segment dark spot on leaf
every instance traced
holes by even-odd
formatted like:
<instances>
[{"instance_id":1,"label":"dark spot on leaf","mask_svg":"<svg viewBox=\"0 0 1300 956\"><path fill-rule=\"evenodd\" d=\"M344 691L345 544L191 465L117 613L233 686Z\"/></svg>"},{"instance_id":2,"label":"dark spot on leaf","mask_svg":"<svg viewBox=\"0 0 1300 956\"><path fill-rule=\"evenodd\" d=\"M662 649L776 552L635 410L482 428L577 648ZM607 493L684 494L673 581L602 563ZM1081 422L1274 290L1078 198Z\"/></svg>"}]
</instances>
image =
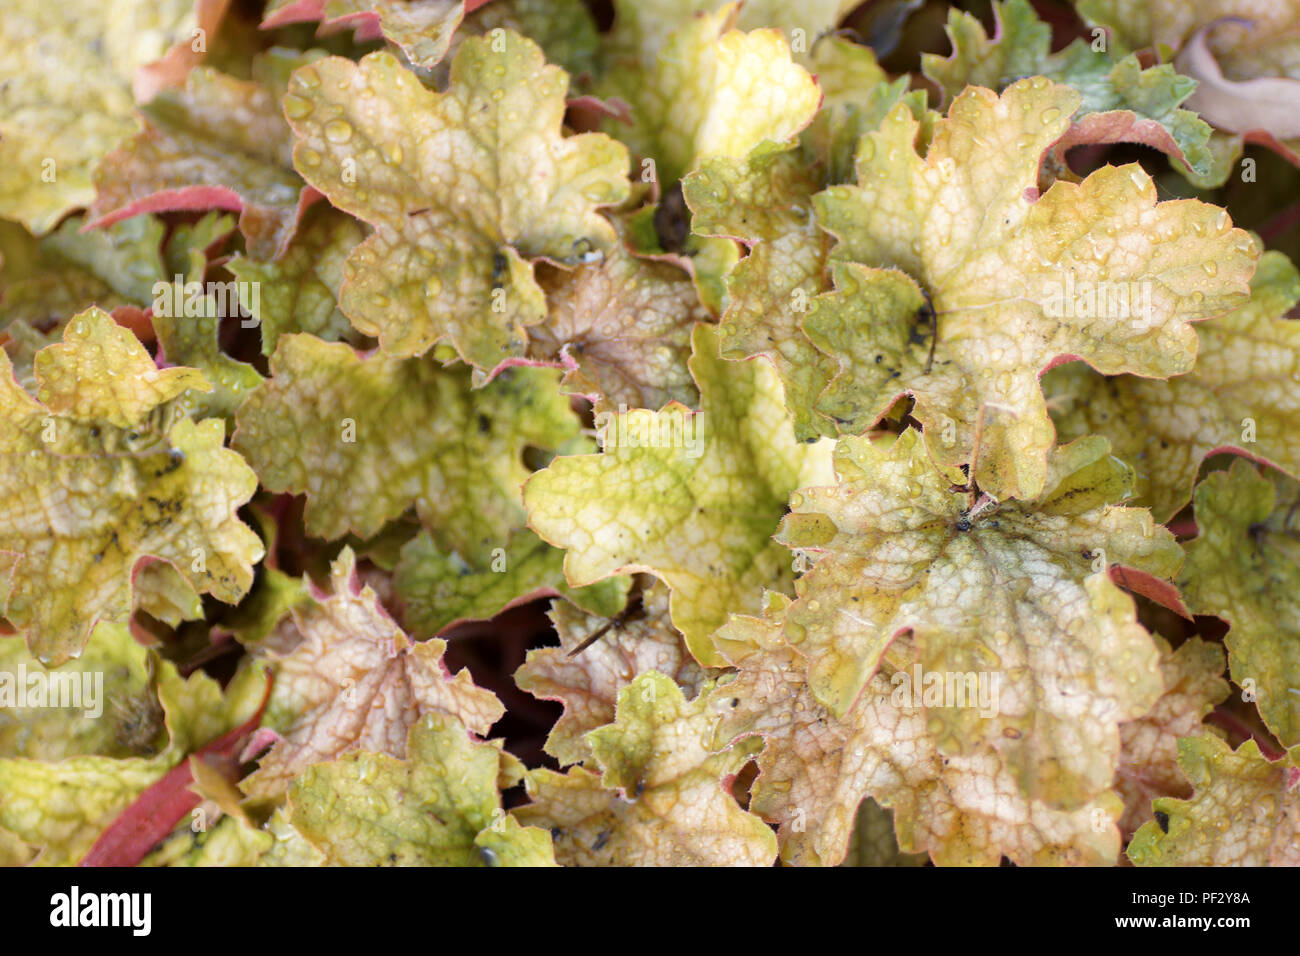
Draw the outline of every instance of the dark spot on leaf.
<instances>
[{"instance_id":1,"label":"dark spot on leaf","mask_svg":"<svg viewBox=\"0 0 1300 956\"><path fill-rule=\"evenodd\" d=\"M1162 811L1155 811L1155 819L1164 834L1169 832L1169 819L1168 814Z\"/></svg>"}]
</instances>

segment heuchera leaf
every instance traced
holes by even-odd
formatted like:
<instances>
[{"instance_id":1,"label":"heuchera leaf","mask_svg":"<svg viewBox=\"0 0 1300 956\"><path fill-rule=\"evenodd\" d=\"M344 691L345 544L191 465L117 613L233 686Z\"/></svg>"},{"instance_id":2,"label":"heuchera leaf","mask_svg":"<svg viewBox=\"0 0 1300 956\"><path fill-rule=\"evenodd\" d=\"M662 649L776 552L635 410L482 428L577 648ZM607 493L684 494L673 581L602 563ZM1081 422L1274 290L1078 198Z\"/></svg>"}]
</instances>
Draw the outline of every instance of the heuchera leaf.
<instances>
[{"instance_id":1,"label":"heuchera leaf","mask_svg":"<svg viewBox=\"0 0 1300 956\"><path fill-rule=\"evenodd\" d=\"M834 186L815 197L819 221L838 238L836 291L817 298L804 324L816 345L839 358L842 369L817 406L856 434L868 428L904 393L916 400L911 414L925 426L930 452L947 465L973 461L974 477L996 499L1040 495L1053 434L1038 380L1039 373L1064 357L1081 358L1100 371L1163 377L1191 370L1197 339L1188 322L1211 317L1241 303L1258 251L1221 209L1191 199L1157 204L1154 184L1138 166L1101 167L1079 185L1058 181L1039 198L1036 184L1041 157L1066 131L1080 100L1078 92L1039 78L1013 83L1000 97L980 87L967 88L938 123L924 159L913 149L919 126L905 106L894 107L879 130L863 138L857 156L859 186ZM1112 305L1111 289L1141 302L1137 310ZM918 294L927 297L929 309L913 310Z\"/></svg>"},{"instance_id":2,"label":"heuchera leaf","mask_svg":"<svg viewBox=\"0 0 1300 956\"><path fill-rule=\"evenodd\" d=\"M602 775L578 766L563 775L544 769L530 771L525 782L532 802L514 812L520 821L550 829L560 865L770 865L777 853L774 835L760 819L740 808L730 791L730 780L762 746L758 740L748 740L715 754L708 745L716 715L707 708L708 686L692 701L686 701L681 688L668 676L649 670L618 693L616 722L588 733L587 740Z\"/></svg>"},{"instance_id":3,"label":"heuchera leaf","mask_svg":"<svg viewBox=\"0 0 1300 956\"><path fill-rule=\"evenodd\" d=\"M325 854L306 839L289 821L283 807L276 809L266 826L266 831L270 833L275 841L272 847L257 862L257 866L278 866L285 867L308 866L325 866Z\"/></svg>"},{"instance_id":4,"label":"heuchera leaf","mask_svg":"<svg viewBox=\"0 0 1300 956\"><path fill-rule=\"evenodd\" d=\"M763 354L780 372L799 440L834 434L834 425L814 409L818 396L838 369L835 361L815 348L801 327L812 297L831 288L827 260L833 240L814 221L812 195L827 186L844 180L846 161L861 134L877 126L887 111L905 95L906 79L889 84L870 50L831 36L817 42L812 65L824 94L823 109L792 150L761 144L743 158L710 157L683 184L684 197L693 214L692 228L698 233L740 239L750 247L749 254L727 276L728 305L721 317L722 355L733 360ZM924 93L908 99L922 113Z\"/></svg>"},{"instance_id":5,"label":"heuchera leaf","mask_svg":"<svg viewBox=\"0 0 1300 956\"><path fill-rule=\"evenodd\" d=\"M1236 460L1228 472L1212 472L1197 486L1194 504L1198 535L1187 547L1187 563L1178 582L1192 612L1215 615L1230 623L1230 629L1225 639L1233 681L1249 690L1270 730L1288 747L1300 742L1300 594L1300 484L1273 471L1261 476L1247 461Z\"/></svg>"},{"instance_id":6,"label":"heuchera leaf","mask_svg":"<svg viewBox=\"0 0 1300 956\"><path fill-rule=\"evenodd\" d=\"M152 740L165 722L164 747L156 753L139 756L72 755L53 761L24 758L0 759L0 827L11 832L39 852L38 861L44 865L66 865L78 862L113 821L145 790L158 782L190 753L246 722L257 709L266 685L263 673L252 667L233 680L225 696L214 679L198 672L183 680L170 662L156 659L157 693L145 687L133 698L117 703L131 709L117 731L118 741ZM131 640L123 628L105 623L97 632L118 628L99 639L116 643L129 656L124 642Z\"/></svg>"},{"instance_id":7,"label":"heuchera leaf","mask_svg":"<svg viewBox=\"0 0 1300 956\"><path fill-rule=\"evenodd\" d=\"M970 755L949 755L941 746L922 707L903 698L900 681L883 670L873 676L845 714L839 716L824 707L812 693L801 657L783 636L782 618L790 599L770 594L764 618L734 617L720 630L718 639L739 674L713 691L710 707L719 717L714 745L762 738L766 745L758 760L760 773L751 789L751 811L778 824L782 859L796 865L834 865L845 858L858 805L866 795L893 811L899 847L905 852L928 852L937 865L996 865L1003 854L1019 865L1114 863L1121 843L1114 822L1123 807L1114 793L1103 790L1087 803L1064 810L1024 795L1012 767L1018 759L1006 749L1014 742L1000 735Z\"/></svg>"},{"instance_id":8,"label":"heuchera leaf","mask_svg":"<svg viewBox=\"0 0 1300 956\"><path fill-rule=\"evenodd\" d=\"M813 475L827 475L829 443L797 444L778 378L769 366L752 362L734 363L719 358L717 332L703 323L695 327L690 367L702 397L698 415L673 402L658 412L635 410L605 419L603 454L560 457L528 480L523 492L531 526L544 540L566 549L565 574L572 586L584 586L614 574L648 570L670 586L672 618L697 660L709 667L721 663L709 637L730 610L755 606L761 587L790 587L790 557L770 539L791 490Z\"/></svg>"},{"instance_id":9,"label":"heuchera leaf","mask_svg":"<svg viewBox=\"0 0 1300 956\"><path fill-rule=\"evenodd\" d=\"M245 454L268 490L307 494L306 527L309 534L332 539L349 532L369 538L413 504L438 545L483 565L525 519L518 489L529 473L521 458L526 445L555 450L578 431L578 421L554 386L558 374L544 369L512 369L485 388L471 391L469 373L463 368L444 369L431 359L399 359L377 353L364 359L345 343L325 343L308 334L283 335L271 360L271 379L250 395L238 413L233 445Z\"/></svg>"},{"instance_id":10,"label":"heuchera leaf","mask_svg":"<svg viewBox=\"0 0 1300 956\"><path fill-rule=\"evenodd\" d=\"M701 160L714 155L740 159L765 140L784 142L793 138L810 122L822 98L810 74L791 59L788 41L778 30L766 29L744 33L734 29L738 5L728 3L715 14L701 14L671 34L658 56L611 73L601 91L606 95L616 96L632 105L633 127L617 130L636 158L654 160L654 180L668 187L694 169Z\"/></svg>"},{"instance_id":11,"label":"heuchera leaf","mask_svg":"<svg viewBox=\"0 0 1300 956\"><path fill-rule=\"evenodd\" d=\"M145 130L105 157L95 176L96 196L91 210L92 226L105 226L142 212L217 208L240 212L239 225L253 257L270 258L284 253L305 207L317 197L292 169L291 136L279 102L284 88L283 74L288 67L320 56L280 50L270 52L257 62L254 79L244 80L204 67L192 71L183 90L165 92L143 108Z\"/></svg>"},{"instance_id":12,"label":"heuchera leaf","mask_svg":"<svg viewBox=\"0 0 1300 956\"><path fill-rule=\"evenodd\" d=\"M256 302L241 300L241 304L260 324L263 355L273 354L280 335L306 331L326 341L338 341L355 335L348 319L338 308L338 297L343 278L343 264L349 254L365 237L364 228L354 219L323 203L309 210L284 256L274 261L259 260L243 256L235 256L226 266L239 282L259 283Z\"/></svg>"},{"instance_id":13,"label":"heuchera leaf","mask_svg":"<svg viewBox=\"0 0 1300 956\"><path fill-rule=\"evenodd\" d=\"M239 315L241 327L246 320L238 312L239 296L225 283L216 288L202 286L209 265L208 250L223 241L234 228L234 218L212 211L193 224L182 224L173 230L164 252L171 273L167 283L155 286L149 321L159 340L158 362L175 365L180 364L199 369L211 387L203 392L189 390L180 397L179 404L192 417L220 416L229 422L245 395L264 381L255 368L224 353L220 346L221 322L225 318Z\"/></svg>"},{"instance_id":14,"label":"heuchera leaf","mask_svg":"<svg viewBox=\"0 0 1300 956\"><path fill-rule=\"evenodd\" d=\"M273 0L268 6L261 27L268 30L293 23L321 21L321 32L353 26L358 40L370 40L382 37L398 45L413 64L426 68L436 65L446 53L452 37L468 6L472 8L486 0L463 2L457 0L322 0Z\"/></svg>"},{"instance_id":15,"label":"heuchera leaf","mask_svg":"<svg viewBox=\"0 0 1300 956\"><path fill-rule=\"evenodd\" d=\"M153 756L163 740L162 712L157 705L148 651L133 639L126 625L103 623L95 629L81 657L52 672L30 657L21 640L10 636L0 640L0 756L55 762L76 756L99 755L112 758ZM21 674L59 674L58 681L77 685L82 709L41 706L38 701L18 696L26 688ZM102 687L95 689L96 673L101 675ZM94 705L87 697L91 695L99 696Z\"/></svg>"},{"instance_id":16,"label":"heuchera leaf","mask_svg":"<svg viewBox=\"0 0 1300 956\"><path fill-rule=\"evenodd\" d=\"M614 721L618 693L641 674L653 670L670 677L693 699L708 676L690 654L669 616L667 588L658 583L641 593L641 613L608 627L610 617L587 613L563 602L553 602L549 617L560 637L560 648L532 649L514 677L516 685L541 699L562 701L566 708L551 730L543 748L563 766L594 759L586 733ZM568 655L601 628L605 632L573 658Z\"/></svg>"},{"instance_id":17,"label":"heuchera leaf","mask_svg":"<svg viewBox=\"0 0 1300 956\"><path fill-rule=\"evenodd\" d=\"M1055 151L1061 158L1069 147L1086 143L1135 142L1154 147L1187 165L1197 177L1224 179L1229 169L1214 170L1214 159L1208 146L1212 129L1191 110L1178 108L1197 88L1194 80L1177 74L1168 63L1143 70L1134 54L1120 60L1080 38L1058 53L1050 53L1051 28L1039 18L1029 0L1010 0L992 5L997 31L991 39L976 16L950 8L946 28L954 51L946 60L936 54L922 54L923 72L941 86L950 100L970 84L1000 90L1015 80L1036 75L1073 86L1083 97L1072 118L1073 124Z\"/></svg>"},{"instance_id":18,"label":"heuchera leaf","mask_svg":"<svg viewBox=\"0 0 1300 956\"><path fill-rule=\"evenodd\" d=\"M155 561L142 566L134 576L133 583L135 608L175 628L181 621L203 619L204 613L201 596L170 563Z\"/></svg>"},{"instance_id":19,"label":"heuchera leaf","mask_svg":"<svg viewBox=\"0 0 1300 956\"><path fill-rule=\"evenodd\" d=\"M928 709L927 734L944 754L972 753L998 743L1001 763L1029 796L1067 807L1080 805L1111 784L1119 752L1118 722L1139 717L1154 704L1161 690L1156 647L1135 618L1133 603L1107 576L1110 565L1130 565L1165 580L1177 573L1182 556L1171 535L1143 510L1117 507L1132 483L1131 469L1109 455L1103 438L1083 440L1052 452L1045 494L1037 501L996 503L964 491L961 470L938 468L927 457L919 434L910 428L890 444L843 438L835 448L839 485L795 492L777 540L822 555L800 581L799 597L786 616L786 636L807 658L810 691L837 716L848 714L891 649L896 672L985 673L989 692L996 678L999 702L987 706ZM893 646L910 630L912 648Z\"/></svg>"},{"instance_id":20,"label":"heuchera leaf","mask_svg":"<svg viewBox=\"0 0 1300 956\"><path fill-rule=\"evenodd\" d=\"M131 610L131 577L138 561L149 556L171 562L193 587L229 603L237 602L252 584L252 565L264 555L261 541L235 515L256 489L256 477L237 454L223 448L224 428L218 419L197 423L176 416L173 400L186 389L205 386L201 372L184 368L159 370L138 341L103 312L93 308L69 321L62 341L36 355L36 400L15 383L8 358L0 355L0 451L7 466L0 473L0 550L22 555L15 568L5 616L25 634L31 651L52 665L79 654L97 620L125 621Z\"/></svg>"},{"instance_id":21,"label":"heuchera leaf","mask_svg":"<svg viewBox=\"0 0 1300 956\"><path fill-rule=\"evenodd\" d=\"M1121 750L1116 789L1125 802L1125 813L1120 822L1121 831L1128 836L1153 817L1151 803L1154 797L1190 797L1191 789L1178 765L1178 740L1208 732L1201 719L1229 695L1229 686L1222 678L1225 661L1220 646L1192 637L1174 652L1163 639L1155 636L1161 655L1161 672L1165 691L1146 715L1121 725Z\"/></svg>"},{"instance_id":22,"label":"heuchera leaf","mask_svg":"<svg viewBox=\"0 0 1300 956\"><path fill-rule=\"evenodd\" d=\"M258 708L246 721L195 751L187 760L175 766L142 793L104 830L81 862L81 866L132 866L140 863L171 828L181 824L202 801L203 780L224 782L224 773L237 774L237 756L259 722L271 689L271 680L267 678ZM211 680L201 674L199 680Z\"/></svg>"},{"instance_id":23,"label":"heuchera leaf","mask_svg":"<svg viewBox=\"0 0 1300 956\"><path fill-rule=\"evenodd\" d=\"M485 372L526 351L526 328L546 317L544 295L533 277L532 260L539 258L572 265L613 246L616 236L596 207L621 202L628 194L626 149L602 134L560 135L568 79L561 69L545 64L541 50L528 39L505 30L495 38L468 38L456 56L447 93L429 91L388 53L370 54L358 63L335 57L296 71L284 106L298 139L294 154L296 168L338 207L373 225L376 231L345 262L340 306L361 332L378 337L384 350L400 356L419 355L438 341L448 340L465 360Z\"/></svg>"},{"instance_id":24,"label":"heuchera leaf","mask_svg":"<svg viewBox=\"0 0 1300 956\"><path fill-rule=\"evenodd\" d=\"M502 811L497 783L499 752L490 744L474 742L454 717L430 712L411 729L406 761L383 754L358 752L309 768L290 790L290 822L335 865L546 866L555 864L549 835L542 829L522 825Z\"/></svg>"},{"instance_id":25,"label":"heuchera leaf","mask_svg":"<svg viewBox=\"0 0 1300 956\"><path fill-rule=\"evenodd\" d=\"M442 660L445 641L412 642L382 608L374 591L357 580L354 554L346 547L331 569L331 589L326 593L313 588L313 599L291 609L300 642L285 654L274 655L276 682L269 708L273 715L293 715L286 725L281 716L280 739L260 761L258 770L241 784L246 794L265 798L279 794L310 765L356 750L405 758L408 733L429 712L454 716L475 734L484 735L505 711L494 693L475 686L467 669L452 677Z\"/></svg>"},{"instance_id":26,"label":"heuchera leaf","mask_svg":"<svg viewBox=\"0 0 1300 956\"><path fill-rule=\"evenodd\" d=\"M142 867L162 866L185 867L239 867L257 865L264 856L273 850L276 840L271 833L251 826L232 816L225 816L195 832L192 818L187 816L160 847L139 862Z\"/></svg>"},{"instance_id":27,"label":"heuchera leaf","mask_svg":"<svg viewBox=\"0 0 1300 956\"><path fill-rule=\"evenodd\" d=\"M734 19L739 29L749 31L765 28L775 28L789 37L797 30L802 31L802 49L807 52L819 37L833 29L856 4L856 0L747 0L742 4L721 0L614 0L615 22L610 41L619 56L636 58L646 67L655 62L676 25L705 12L730 12L738 6Z\"/></svg>"},{"instance_id":28,"label":"heuchera leaf","mask_svg":"<svg viewBox=\"0 0 1300 956\"><path fill-rule=\"evenodd\" d=\"M1287 40L1287 27L1293 24L1296 12L1289 0L1260 0L1247 4L1237 0L1151 0L1145 3L1135 3L1128 0L1079 0L1076 4L1080 14L1090 22L1106 26L1125 48L1134 50L1161 45L1177 51L1201 26L1223 17L1246 16L1262 28L1263 37L1275 42Z\"/></svg>"},{"instance_id":29,"label":"heuchera leaf","mask_svg":"<svg viewBox=\"0 0 1300 956\"><path fill-rule=\"evenodd\" d=\"M180 398L180 407L195 417L212 416L230 420L246 396L264 381L253 366L232 358L221 350L218 339L222 316L211 299L206 299L201 317L154 317L154 326L158 333L161 355L168 363L185 365L200 370L211 387L206 394L189 391Z\"/></svg>"},{"instance_id":30,"label":"heuchera leaf","mask_svg":"<svg viewBox=\"0 0 1300 956\"><path fill-rule=\"evenodd\" d=\"M153 285L164 275L160 248L164 225L152 216L143 216L100 231L81 233L81 217L68 218L52 233L38 240L16 223L0 222L0 328L16 320L43 330L95 304L108 312L124 305L146 306L151 302Z\"/></svg>"},{"instance_id":31,"label":"heuchera leaf","mask_svg":"<svg viewBox=\"0 0 1300 956\"><path fill-rule=\"evenodd\" d=\"M1179 763L1197 792L1189 801L1162 797L1154 802L1155 812L1165 818L1145 823L1128 846L1128 857L1138 866L1300 866L1300 768L1296 764L1300 751L1293 750L1290 757L1271 762L1264 758L1254 740L1249 740L1235 751L1213 734L1179 740Z\"/></svg>"},{"instance_id":32,"label":"heuchera leaf","mask_svg":"<svg viewBox=\"0 0 1300 956\"><path fill-rule=\"evenodd\" d=\"M1187 177L1199 188L1219 187L1236 166L1245 142L1263 144L1296 165L1300 165L1300 137L1296 136L1296 104L1300 95L1300 71L1296 67L1296 32L1300 25L1300 13L1290 0L1154 0L1148 3L1129 3L1122 0L1078 0L1078 11L1087 21L1107 27L1113 43L1126 49L1153 49L1174 60L1176 70L1196 80L1199 86L1186 104L1217 127L1209 145L1217 160L1211 175Z\"/></svg>"},{"instance_id":33,"label":"heuchera leaf","mask_svg":"<svg viewBox=\"0 0 1300 956\"><path fill-rule=\"evenodd\" d=\"M1042 381L1060 441L1095 433L1109 437L1115 454L1134 466L1137 472L1135 504L1149 504L1157 520L1168 520L1189 500L1201 461L1219 451L1235 451L1300 476L1300 438L1294 427L1300 416L1300 324L1283 317L1300 299L1300 274L1282 252L1264 252L1252 281L1250 302L1196 328L1200 342L1195 368L1165 381L1130 375L1103 377L1074 362L1050 371Z\"/></svg>"},{"instance_id":34,"label":"heuchera leaf","mask_svg":"<svg viewBox=\"0 0 1300 956\"><path fill-rule=\"evenodd\" d=\"M658 409L670 400L694 407L699 399L687 368L693 324L709 317L688 274L674 265L635 256L618 243L602 262L579 266L571 271L549 269L539 277L547 299L548 318L530 333L531 358L558 364L566 369L562 386L592 399L598 410L612 410L622 406Z\"/></svg>"},{"instance_id":35,"label":"heuchera leaf","mask_svg":"<svg viewBox=\"0 0 1300 956\"><path fill-rule=\"evenodd\" d=\"M626 602L630 579L626 577L610 578L584 588L570 588L563 574L564 553L538 538L530 529L522 528L512 532L504 547L483 568L469 564L456 553L439 552L429 534L423 532L403 546L393 579L394 594L401 603L403 622L413 635L422 638L434 636L462 621L490 619L503 610L545 596L560 595L596 615L613 616Z\"/></svg>"},{"instance_id":36,"label":"heuchera leaf","mask_svg":"<svg viewBox=\"0 0 1300 956\"><path fill-rule=\"evenodd\" d=\"M0 35L0 199L0 215L20 221L39 236L49 231L71 210L88 205L95 196L90 177L106 152L137 129L132 82L141 81L135 94L146 100L161 77L150 78L144 68L176 51L185 62L167 64L184 72L196 30L214 31L227 5L223 0L74 0L54 4L39 0L13 0L5 5L4 31Z\"/></svg>"},{"instance_id":37,"label":"heuchera leaf","mask_svg":"<svg viewBox=\"0 0 1300 956\"><path fill-rule=\"evenodd\" d=\"M843 867L922 866L930 859L927 854L904 853L898 847L893 821L893 814L868 797L859 806L847 854L839 865Z\"/></svg>"},{"instance_id":38,"label":"heuchera leaf","mask_svg":"<svg viewBox=\"0 0 1300 956\"><path fill-rule=\"evenodd\" d=\"M496 29L510 30L531 38L542 48L548 62L562 66L583 88L598 69L599 48L603 39L585 0L470 0L467 5L470 11L452 40L452 50L456 50L460 42L472 35L489 35Z\"/></svg>"}]
</instances>

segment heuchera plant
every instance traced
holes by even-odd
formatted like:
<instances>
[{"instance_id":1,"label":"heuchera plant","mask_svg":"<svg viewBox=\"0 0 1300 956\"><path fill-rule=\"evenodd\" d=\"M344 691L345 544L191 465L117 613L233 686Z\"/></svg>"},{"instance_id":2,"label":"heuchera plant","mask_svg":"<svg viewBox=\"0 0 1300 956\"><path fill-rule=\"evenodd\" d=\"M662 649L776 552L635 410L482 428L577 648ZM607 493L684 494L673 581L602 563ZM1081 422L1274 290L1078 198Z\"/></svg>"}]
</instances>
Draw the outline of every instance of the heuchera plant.
<instances>
[{"instance_id":1,"label":"heuchera plant","mask_svg":"<svg viewBox=\"0 0 1300 956\"><path fill-rule=\"evenodd\" d=\"M8 0L0 25L0 863L156 865L1157 865L1300 865L1300 276L1290 257L1300 251L1300 8L1288 0L1094 0L950 5L944 36L932 4L830 0L282 0L234 6L223 0Z\"/></svg>"}]
</instances>

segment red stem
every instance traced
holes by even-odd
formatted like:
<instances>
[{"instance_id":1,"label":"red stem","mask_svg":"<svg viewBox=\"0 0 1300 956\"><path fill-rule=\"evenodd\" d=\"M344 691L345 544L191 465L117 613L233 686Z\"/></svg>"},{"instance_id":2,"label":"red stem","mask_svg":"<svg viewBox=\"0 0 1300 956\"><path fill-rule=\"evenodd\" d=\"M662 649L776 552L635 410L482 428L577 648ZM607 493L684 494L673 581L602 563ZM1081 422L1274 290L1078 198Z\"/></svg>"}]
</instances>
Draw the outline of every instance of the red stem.
<instances>
[{"instance_id":1,"label":"red stem","mask_svg":"<svg viewBox=\"0 0 1300 956\"><path fill-rule=\"evenodd\" d=\"M189 789L194 779L190 759L187 758L137 797L104 831L79 864L84 867L118 867L135 866L201 802L200 796ZM274 678L269 674L264 696L256 712L248 721L202 747L191 756L199 759L233 762L244 738L258 726L270 696Z\"/></svg>"}]
</instances>

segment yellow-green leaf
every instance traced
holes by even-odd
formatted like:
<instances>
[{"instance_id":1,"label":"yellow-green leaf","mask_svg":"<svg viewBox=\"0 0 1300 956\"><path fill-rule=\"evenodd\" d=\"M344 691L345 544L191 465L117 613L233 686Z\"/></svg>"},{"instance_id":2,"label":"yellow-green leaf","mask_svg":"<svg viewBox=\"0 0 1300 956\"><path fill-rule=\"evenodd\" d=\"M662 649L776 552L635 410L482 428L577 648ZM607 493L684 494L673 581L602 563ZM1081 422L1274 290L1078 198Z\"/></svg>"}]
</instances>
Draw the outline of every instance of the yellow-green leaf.
<instances>
[{"instance_id":1,"label":"yellow-green leaf","mask_svg":"<svg viewBox=\"0 0 1300 956\"><path fill-rule=\"evenodd\" d=\"M1109 785L1119 757L1119 722L1144 715L1161 693L1157 648L1136 619L1132 600L1109 579L1111 565L1130 566L1167 580L1175 575L1182 556L1171 534L1142 510L1116 506L1131 485L1131 470L1107 454L1105 439L1082 440L1052 453L1045 495L1040 500L997 502L965 491L962 471L934 466L917 432L909 429L891 443L842 438L835 451L839 485L795 492L778 540L821 555L803 579L784 626L789 639L808 659L808 682L814 696L840 717L850 711L885 658L906 677L913 696L928 701L933 674L944 692L936 706L924 705L928 735L944 754L970 754L998 742L1001 763L1027 795L1065 807L1078 806ZM966 705L945 702L959 688Z\"/></svg>"},{"instance_id":2,"label":"yellow-green leaf","mask_svg":"<svg viewBox=\"0 0 1300 956\"><path fill-rule=\"evenodd\" d=\"M196 590L235 604L252 584L252 565L263 557L262 543L235 513L256 491L256 477L239 456L223 447L224 427L218 419L197 424L177 414L176 398L186 389L206 386L201 372L185 368L159 369L134 336L96 308L70 320L61 343L44 348L35 358L36 399L14 382L7 357L0 356L0 452L7 466L0 473L0 550L22 555L14 569L6 616L26 634L28 646L42 660L55 664L79 654L97 620L125 621L132 610L131 576L138 561L148 556L168 561Z\"/></svg>"},{"instance_id":3,"label":"yellow-green leaf","mask_svg":"<svg viewBox=\"0 0 1300 956\"><path fill-rule=\"evenodd\" d=\"M1265 760L1253 738L1234 751L1213 734L1179 740L1179 762L1196 791L1190 800L1162 798L1153 802L1156 819L1143 825L1128 847L1128 857L1138 866L1300 866L1300 779L1300 749L1276 761Z\"/></svg>"},{"instance_id":4,"label":"yellow-green leaf","mask_svg":"<svg viewBox=\"0 0 1300 956\"><path fill-rule=\"evenodd\" d=\"M1178 583L1193 613L1216 615L1230 624L1226 640L1232 679L1253 695L1268 727L1286 747L1300 743L1300 483L1271 471L1264 476L1245 460L1236 460L1229 471L1211 473L1196 487L1194 511L1199 535L1187 547L1187 562Z\"/></svg>"},{"instance_id":5,"label":"yellow-green leaf","mask_svg":"<svg viewBox=\"0 0 1300 956\"><path fill-rule=\"evenodd\" d=\"M1038 197L1038 172L1043 153L1065 134L1081 97L1072 89L1038 78L1014 83L1001 95L973 86L956 98L922 159L915 150L919 124L901 104L858 146L858 186L834 186L815 197L819 221L839 239L833 256L859 265L846 274L849 284L814 301L815 321L840 328L836 354L854 373L822 408L855 434L875 423L901 395L911 394L931 452L942 464L972 463L979 486L997 498L1034 498L1042 492L1053 433L1037 376L1062 356L1079 357L1101 372L1165 377L1191 370L1197 337L1189 324L1242 303L1257 254L1254 242L1220 209L1192 200L1158 203L1151 179L1137 165L1101 167L1080 184L1058 181ZM866 289L893 269L913 277L929 304L910 320L896 311L879 316Z\"/></svg>"},{"instance_id":6,"label":"yellow-green leaf","mask_svg":"<svg viewBox=\"0 0 1300 956\"><path fill-rule=\"evenodd\" d=\"M344 266L341 307L360 331L379 338L384 351L401 356L419 355L439 341L449 341L466 361L484 372L526 352L527 328L545 318L544 296L533 276L532 260L541 257L574 266L613 247L613 227L596 212L597 206L620 203L628 193L626 150L602 134L560 135L568 78L560 68L546 65L540 49L528 39L505 30L495 38L467 38L456 55L447 93L432 92L388 53L370 54L358 63L335 57L296 71L284 107L297 135L295 166L338 207L373 225L376 232L351 254Z\"/></svg>"},{"instance_id":7,"label":"yellow-green leaf","mask_svg":"<svg viewBox=\"0 0 1300 956\"><path fill-rule=\"evenodd\" d=\"M525 663L514 674L516 685L541 699L562 700L566 709L549 732L544 749L563 765L592 761L592 751L586 739L587 732L614 721L618 693L641 674L651 670L670 676L692 697L697 695L707 676L691 655L669 617L666 587L657 583L637 596L642 603L635 614L627 613L611 621L612 615L602 617L561 602L554 602L549 615L560 638L560 647L529 650ZM600 629L604 632L575 656L568 656Z\"/></svg>"},{"instance_id":8,"label":"yellow-green leaf","mask_svg":"<svg viewBox=\"0 0 1300 956\"><path fill-rule=\"evenodd\" d=\"M692 701L687 701L676 681L650 670L619 691L616 722L586 735L602 776L578 766L563 775L545 769L530 771L525 782L532 802L515 811L519 821L550 829L561 865L770 865L776 854L775 838L759 818L742 810L729 790L730 780L761 746L751 739L715 754L708 749L715 715L707 709L707 687Z\"/></svg>"},{"instance_id":9,"label":"yellow-green leaf","mask_svg":"<svg viewBox=\"0 0 1300 956\"><path fill-rule=\"evenodd\" d=\"M708 325L695 326L691 370L702 395L698 414L674 403L657 412L638 410L603 416L604 453L595 455L561 456L527 482L523 493L531 527L544 539L566 549L565 572L571 586L584 586L614 574L644 570L659 576L671 589L672 622L685 636L692 653L706 666L721 663L709 637L732 610L756 607L761 587L789 588L792 578L789 556L770 539L793 487L827 474L829 444L797 444L776 373L765 364L729 362L718 357L718 336Z\"/></svg>"},{"instance_id":10,"label":"yellow-green leaf","mask_svg":"<svg viewBox=\"0 0 1300 956\"><path fill-rule=\"evenodd\" d=\"M511 865L539 866L554 865L548 834L530 827L521 827L502 811L497 783L499 756L495 746L474 742L453 717L430 712L411 729L406 761L383 754L358 752L309 768L290 790L290 823L324 853L328 864L355 866L391 865L476 866Z\"/></svg>"},{"instance_id":11,"label":"yellow-green leaf","mask_svg":"<svg viewBox=\"0 0 1300 956\"><path fill-rule=\"evenodd\" d=\"M1132 375L1104 377L1075 362L1050 371L1042 382L1059 436L1063 441L1095 433L1109 437L1115 454L1131 464L1137 472L1135 504L1149 504L1156 518L1167 521L1190 499L1197 472L1206 456L1229 449L1272 464L1300 476L1300 436L1294 424L1300 419L1300 324L1284 317L1300 298L1300 274L1282 252L1264 252L1251 283L1250 302L1198 326L1199 348L1195 369L1164 381Z\"/></svg>"},{"instance_id":12,"label":"yellow-green leaf","mask_svg":"<svg viewBox=\"0 0 1300 956\"><path fill-rule=\"evenodd\" d=\"M332 539L349 532L368 538L413 505L438 545L484 565L525 518L518 488L529 474L521 458L527 445L554 450L578 431L578 421L556 388L557 372L524 368L506 370L485 388L473 390L465 368L443 368L431 358L399 359L380 353L363 358L345 343L326 343L308 334L283 335L271 360L271 378L249 396L237 413L238 427L232 443L246 455L267 489L308 495L305 523L309 534Z\"/></svg>"}]
</instances>

